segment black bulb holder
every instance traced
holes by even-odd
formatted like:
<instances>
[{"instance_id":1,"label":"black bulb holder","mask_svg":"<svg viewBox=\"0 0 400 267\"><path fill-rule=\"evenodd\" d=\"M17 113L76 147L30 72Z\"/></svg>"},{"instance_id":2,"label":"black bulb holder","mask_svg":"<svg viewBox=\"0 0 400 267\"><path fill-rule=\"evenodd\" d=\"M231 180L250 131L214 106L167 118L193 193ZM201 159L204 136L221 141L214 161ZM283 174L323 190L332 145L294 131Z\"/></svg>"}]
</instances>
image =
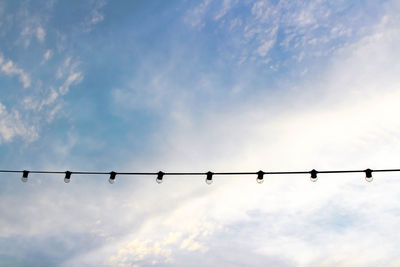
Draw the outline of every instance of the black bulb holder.
<instances>
[{"instance_id":1,"label":"black bulb holder","mask_svg":"<svg viewBox=\"0 0 400 267\"><path fill-rule=\"evenodd\" d=\"M261 170L257 172L257 179L259 180L263 180L264 172Z\"/></svg>"},{"instance_id":2,"label":"black bulb holder","mask_svg":"<svg viewBox=\"0 0 400 267\"><path fill-rule=\"evenodd\" d=\"M311 177L311 179L317 179L317 174L319 172L314 169L310 171Z\"/></svg>"},{"instance_id":3,"label":"black bulb holder","mask_svg":"<svg viewBox=\"0 0 400 267\"><path fill-rule=\"evenodd\" d=\"M212 180L214 178L212 178L214 173L210 171L209 171L205 174L207 175L206 179L208 180Z\"/></svg>"},{"instance_id":4,"label":"black bulb holder","mask_svg":"<svg viewBox=\"0 0 400 267\"><path fill-rule=\"evenodd\" d=\"M367 169L365 170L366 178L372 178L372 172L374 172L370 169Z\"/></svg>"},{"instance_id":5,"label":"black bulb holder","mask_svg":"<svg viewBox=\"0 0 400 267\"><path fill-rule=\"evenodd\" d=\"M72 172L68 171L66 171L65 174L65 179L70 179L71 178Z\"/></svg>"}]
</instances>

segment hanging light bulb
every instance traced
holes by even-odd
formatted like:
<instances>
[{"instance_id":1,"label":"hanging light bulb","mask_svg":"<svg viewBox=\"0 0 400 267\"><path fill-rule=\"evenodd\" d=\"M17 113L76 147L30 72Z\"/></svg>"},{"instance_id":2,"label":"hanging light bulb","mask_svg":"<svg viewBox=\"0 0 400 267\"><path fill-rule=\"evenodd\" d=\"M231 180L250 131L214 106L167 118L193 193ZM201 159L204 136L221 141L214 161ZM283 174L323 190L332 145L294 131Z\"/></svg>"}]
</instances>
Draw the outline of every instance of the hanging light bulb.
<instances>
[{"instance_id":1,"label":"hanging light bulb","mask_svg":"<svg viewBox=\"0 0 400 267\"><path fill-rule=\"evenodd\" d=\"M257 172L257 180L256 178L257 183L262 184L264 182L263 175L264 177L264 172L260 170L260 171Z\"/></svg>"},{"instance_id":2,"label":"hanging light bulb","mask_svg":"<svg viewBox=\"0 0 400 267\"><path fill-rule=\"evenodd\" d=\"M111 172L110 173L109 183L112 184L115 182L116 174L117 173L113 171Z\"/></svg>"},{"instance_id":3,"label":"hanging light bulb","mask_svg":"<svg viewBox=\"0 0 400 267\"><path fill-rule=\"evenodd\" d=\"M23 174L21 178L22 182L24 182L24 183L28 181L28 179L29 171L25 170L24 169Z\"/></svg>"},{"instance_id":4,"label":"hanging light bulb","mask_svg":"<svg viewBox=\"0 0 400 267\"><path fill-rule=\"evenodd\" d=\"M366 175L365 180L368 182L372 182L373 180L372 174L372 170L370 169L366 169L365 172Z\"/></svg>"},{"instance_id":5,"label":"hanging light bulb","mask_svg":"<svg viewBox=\"0 0 400 267\"><path fill-rule=\"evenodd\" d=\"M68 171L66 171L65 174L64 182L67 183L71 182L70 181L70 179L72 172Z\"/></svg>"},{"instance_id":6,"label":"hanging light bulb","mask_svg":"<svg viewBox=\"0 0 400 267\"><path fill-rule=\"evenodd\" d=\"M316 182L318 180L317 175L318 172L314 169L310 171L311 174L310 179L312 182Z\"/></svg>"},{"instance_id":7,"label":"hanging light bulb","mask_svg":"<svg viewBox=\"0 0 400 267\"><path fill-rule=\"evenodd\" d=\"M211 185L213 181L212 179L213 173L214 172L209 171L208 173L207 171L207 175L206 180L205 180L208 185Z\"/></svg>"},{"instance_id":8,"label":"hanging light bulb","mask_svg":"<svg viewBox=\"0 0 400 267\"><path fill-rule=\"evenodd\" d=\"M156 182L159 184L161 184L163 180L164 172L160 171L159 171L157 175Z\"/></svg>"}]
</instances>

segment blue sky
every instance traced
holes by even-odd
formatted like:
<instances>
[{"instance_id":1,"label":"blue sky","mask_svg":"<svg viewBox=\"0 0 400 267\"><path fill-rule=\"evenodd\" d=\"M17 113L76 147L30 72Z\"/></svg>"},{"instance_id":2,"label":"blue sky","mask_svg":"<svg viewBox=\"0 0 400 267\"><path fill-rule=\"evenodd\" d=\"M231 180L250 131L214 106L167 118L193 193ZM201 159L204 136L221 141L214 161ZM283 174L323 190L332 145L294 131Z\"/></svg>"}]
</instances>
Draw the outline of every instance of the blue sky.
<instances>
[{"instance_id":1,"label":"blue sky","mask_svg":"<svg viewBox=\"0 0 400 267\"><path fill-rule=\"evenodd\" d=\"M230 171L397 168L400 155L399 91L400 55L400 4L396 1L107 1L0 1L0 169L25 169L123 171ZM400 239L397 229L400 221L398 188L400 184L397 174L374 174L374 183L366 183L362 175L320 175L318 183L311 183L306 176L268 176L262 185L257 184L254 177L217 177L210 187L200 177L169 177L159 186L153 177L117 177L116 184L110 185L107 177L73 175L70 184L63 183L63 177L54 175L30 175L28 183L23 184L18 175L0 173L0 262L6 266L330 266L399 266L400 260L396 247Z\"/></svg>"}]
</instances>

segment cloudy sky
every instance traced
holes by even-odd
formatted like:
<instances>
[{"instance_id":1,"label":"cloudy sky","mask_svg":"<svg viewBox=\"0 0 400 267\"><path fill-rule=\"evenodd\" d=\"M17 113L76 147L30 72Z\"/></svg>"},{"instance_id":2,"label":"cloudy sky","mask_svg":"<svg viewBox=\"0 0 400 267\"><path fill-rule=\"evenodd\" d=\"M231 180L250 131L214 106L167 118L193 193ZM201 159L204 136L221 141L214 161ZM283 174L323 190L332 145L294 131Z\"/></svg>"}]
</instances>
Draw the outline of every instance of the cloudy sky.
<instances>
[{"instance_id":1,"label":"cloudy sky","mask_svg":"<svg viewBox=\"0 0 400 267\"><path fill-rule=\"evenodd\" d=\"M237 0L173 1L27 1L0 0L0 169L29 169L99 171L259 171L298 171L338 169L399 168L400 162L400 1L241 1ZM319 176L318 182L311 183L308 175L266 176L264 184L257 184L254 176L215 177L212 185L207 185L202 177L166 177L160 186L153 177L117 177L115 184L109 185L107 176L85 176L73 175L69 184L64 184L62 175L30 175L28 183L21 183L20 174L4 174L0 175L0 266L362 266L399 266L400 178L397 173L374 173L374 181L367 184L362 173Z\"/></svg>"}]
</instances>

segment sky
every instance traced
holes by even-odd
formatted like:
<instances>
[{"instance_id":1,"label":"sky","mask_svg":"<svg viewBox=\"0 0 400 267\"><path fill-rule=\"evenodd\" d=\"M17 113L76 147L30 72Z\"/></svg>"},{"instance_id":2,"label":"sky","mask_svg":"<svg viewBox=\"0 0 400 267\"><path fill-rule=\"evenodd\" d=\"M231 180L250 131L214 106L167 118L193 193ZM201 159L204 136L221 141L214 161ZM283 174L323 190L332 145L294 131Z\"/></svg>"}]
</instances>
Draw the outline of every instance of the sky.
<instances>
[{"instance_id":1,"label":"sky","mask_svg":"<svg viewBox=\"0 0 400 267\"><path fill-rule=\"evenodd\" d=\"M0 0L0 169L28 170L150 172L292 171L399 168L400 150L400 14L400 1L326 1L322 0L296 1L205 0L201 1L109 1L105 0L71 1L14 1ZM309 175L266 175L263 184L257 184L255 176L215 176L212 185L205 184L205 177L166 176L162 184L157 184L153 176L117 176L115 183L109 184L107 175L87 176L73 174L70 183L64 184L62 175L29 174L28 183L21 183L20 174L1 173L0 181L0 266L382 266L399 266L400 178L398 173L373 173L374 181L367 183L363 173L341 174L319 174L317 183L310 182Z\"/></svg>"}]
</instances>

